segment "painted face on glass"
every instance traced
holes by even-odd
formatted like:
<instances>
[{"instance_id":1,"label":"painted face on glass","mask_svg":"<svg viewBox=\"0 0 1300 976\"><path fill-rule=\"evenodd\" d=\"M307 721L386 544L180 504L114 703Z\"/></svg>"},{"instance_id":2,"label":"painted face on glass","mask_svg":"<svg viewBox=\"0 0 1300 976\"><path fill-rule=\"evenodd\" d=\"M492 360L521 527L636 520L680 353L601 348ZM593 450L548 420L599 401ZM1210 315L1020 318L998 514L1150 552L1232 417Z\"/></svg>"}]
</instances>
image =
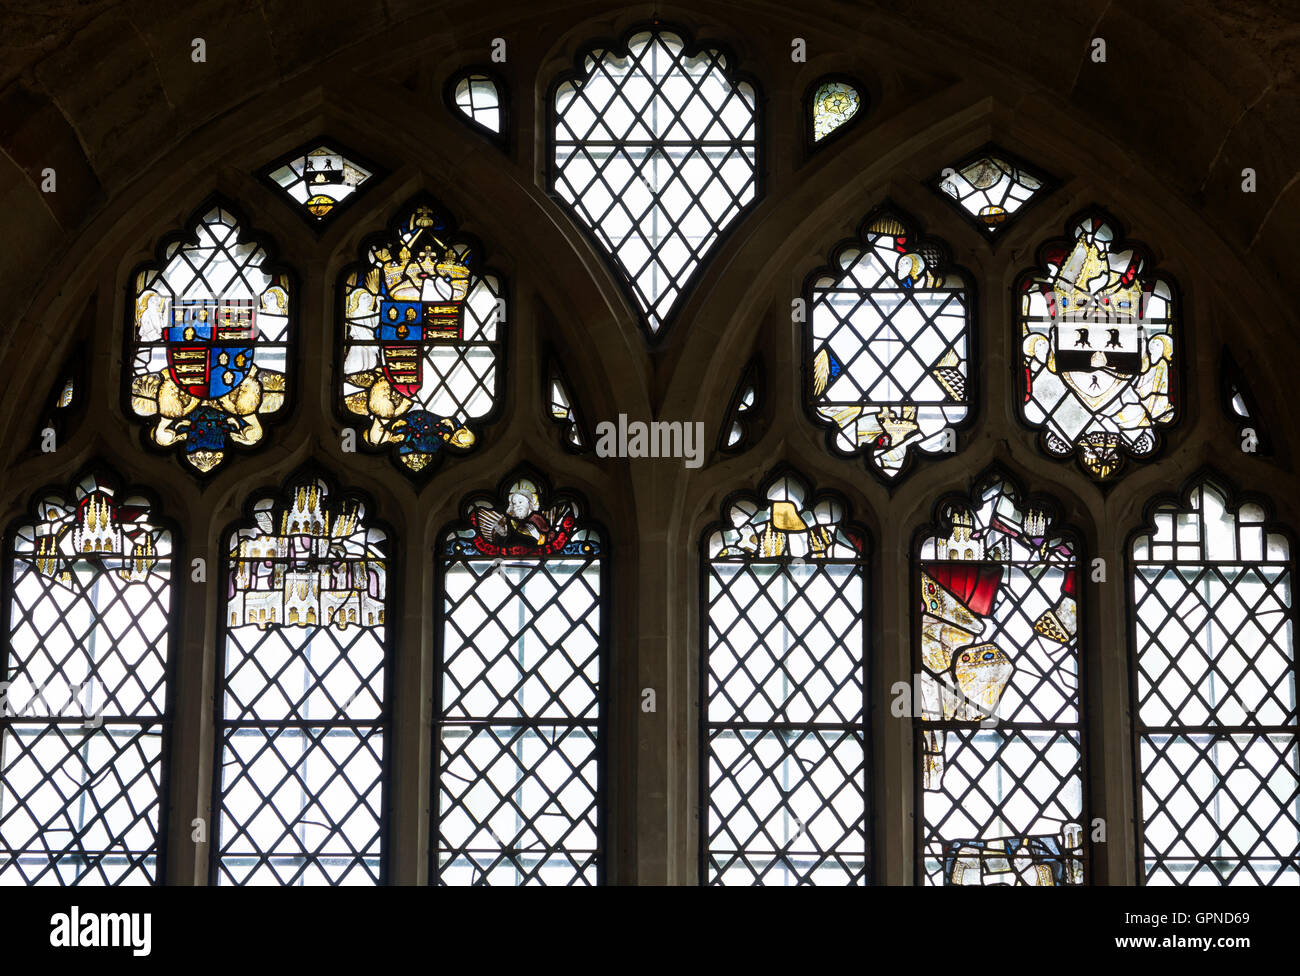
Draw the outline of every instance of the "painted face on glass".
<instances>
[{"instance_id":1,"label":"painted face on glass","mask_svg":"<svg viewBox=\"0 0 1300 976\"><path fill-rule=\"evenodd\" d=\"M509 497L509 502L507 510L510 517L517 519L522 519L528 517L532 512L532 505L531 500L527 494L522 492L514 492Z\"/></svg>"}]
</instances>

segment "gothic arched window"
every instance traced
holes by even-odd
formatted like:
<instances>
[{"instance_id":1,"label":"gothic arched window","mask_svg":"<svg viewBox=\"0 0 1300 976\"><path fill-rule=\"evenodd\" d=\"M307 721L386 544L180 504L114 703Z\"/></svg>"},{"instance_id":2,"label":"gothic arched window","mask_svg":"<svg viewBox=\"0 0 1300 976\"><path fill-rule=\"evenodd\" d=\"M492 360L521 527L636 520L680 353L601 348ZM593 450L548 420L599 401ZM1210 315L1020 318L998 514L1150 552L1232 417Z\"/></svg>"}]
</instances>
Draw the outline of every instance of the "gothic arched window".
<instances>
[{"instance_id":1,"label":"gothic arched window","mask_svg":"<svg viewBox=\"0 0 1300 976\"><path fill-rule=\"evenodd\" d=\"M1085 814L1078 630L1079 555L1077 538L1062 527L1046 499L1026 498L1004 475L983 475L970 498L950 497L936 505L934 524L920 533L915 582L918 604L916 669L922 681L913 713L922 793L917 817L924 883L966 885L1079 885L1085 878L1082 836Z\"/></svg>"},{"instance_id":2,"label":"gothic arched window","mask_svg":"<svg viewBox=\"0 0 1300 976\"><path fill-rule=\"evenodd\" d=\"M553 154L548 176L550 190L564 202L620 272L650 334L658 333L672 315L695 272L729 226L756 199L758 172L757 98L752 81L738 79L727 55L712 46L694 46L682 32L659 28L633 33L622 45L593 47L552 88L550 128Z\"/></svg>"},{"instance_id":3,"label":"gothic arched window","mask_svg":"<svg viewBox=\"0 0 1300 976\"><path fill-rule=\"evenodd\" d=\"M344 272L339 285L343 317L341 405L344 417L353 422L361 417L363 443L377 451L388 451L408 474L431 474L444 449L463 454L475 448L481 428L497 412L506 304L501 280L479 269L481 246L456 230L450 218L432 198L421 197L407 205L385 233L373 236L362 245L360 261Z\"/></svg>"},{"instance_id":4,"label":"gothic arched window","mask_svg":"<svg viewBox=\"0 0 1300 976\"><path fill-rule=\"evenodd\" d=\"M740 493L723 504L722 521L705 530L702 549L703 591L701 687L705 704L701 732L701 884L866 884L871 882L866 640L866 546L864 530L848 521L847 503L834 494L813 495L797 475L783 474L771 479L762 496Z\"/></svg>"},{"instance_id":5,"label":"gothic arched window","mask_svg":"<svg viewBox=\"0 0 1300 976\"><path fill-rule=\"evenodd\" d=\"M973 382L970 296L962 272L951 268L944 244L919 237L910 221L886 210L867 218L857 239L842 243L833 252L830 265L810 274L807 285L810 317L804 349L806 395L817 422L833 427L828 438L833 451L843 455L866 454L871 470L886 480L897 478L910 466L914 450L930 454L955 452L957 429L968 424Z\"/></svg>"},{"instance_id":6,"label":"gothic arched window","mask_svg":"<svg viewBox=\"0 0 1300 976\"><path fill-rule=\"evenodd\" d=\"M474 495L463 504L463 520L444 532L438 550L439 655L436 662L434 751L436 802L432 812L430 882L447 885L597 884L603 880L603 701L606 666L605 553L601 530L588 519L585 505L571 493L552 493L540 477L522 472L504 481L497 495Z\"/></svg>"},{"instance_id":7,"label":"gothic arched window","mask_svg":"<svg viewBox=\"0 0 1300 976\"><path fill-rule=\"evenodd\" d=\"M387 533L375 526L360 497L339 493L316 477L303 477L291 482L283 496L267 495L250 502L247 519L229 532L224 577L217 724L219 770L213 793L212 881L221 884L375 884L385 880L383 829L386 785L388 634L385 621L390 551Z\"/></svg>"},{"instance_id":8,"label":"gothic arched window","mask_svg":"<svg viewBox=\"0 0 1300 976\"><path fill-rule=\"evenodd\" d=\"M1117 222L1098 211L1072 221L1071 237L1051 240L1038 249L1038 266L1021 274L1017 286L1020 297L1022 420L1040 430L1040 443L1050 455L1061 459L1076 455L1084 469L1099 482L1115 477L1128 458L1143 460L1154 456L1160 444L1160 427L1173 423L1177 416L1176 297L1172 281L1154 271L1153 262L1142 246L1122 240Z\"/></svg>"},{"instance_id":9,"label":"gothic arched window","mask_svg":"<svg viewBox=\"0 0 1300 976\"><path fill-rule=\"evenodd\" d=\"M1229 491L1204 477L1180 500L1162 499L1147 510L1149 529L1133 537L1130 566L1135 709L1134 730L1140 787L1138 802L1140 876L1146 884L1296 884L1300 877L1300 813L1295 802L1300 781L1295 640L1294 560L1289 537L1270 521L1258 500L1234 502Z\"/></svg>"},{"instance_id":10,"label":"gothic arched window","mask_svg":"<svg viewBox=\"0 0 1300 976\"><path fill-rule=\"evenodd\" d=\"M93 475L83 478L69 494L53 493L39 498L30 517L13 525L6 537L6 592L0 724L0 884L148 884L162 881L163 773L171 711L168 688L170 623L173 611L173 534L158 518L154 503L134 491L121 491L113 479Z\"/></svg>"},{"instance_id":11,"label":"gothic arched window","mask_svg":"<svg viewBox=\"0 0 1300 976\"><path fill-rule=\"evenodd\" d=\"M148 420L148 441L160 448L177 447L196 472L207 474L223 462L232 446L252 448L264 440L263 418L281 412L288 392L293 290L287 274L272 267L267 244L252 235L230 206L218 200L200 208L183 233L168 237L157 247L157 261L138 270L133 278L125 373L130 414Z\"/></svg>"}]
</instances>

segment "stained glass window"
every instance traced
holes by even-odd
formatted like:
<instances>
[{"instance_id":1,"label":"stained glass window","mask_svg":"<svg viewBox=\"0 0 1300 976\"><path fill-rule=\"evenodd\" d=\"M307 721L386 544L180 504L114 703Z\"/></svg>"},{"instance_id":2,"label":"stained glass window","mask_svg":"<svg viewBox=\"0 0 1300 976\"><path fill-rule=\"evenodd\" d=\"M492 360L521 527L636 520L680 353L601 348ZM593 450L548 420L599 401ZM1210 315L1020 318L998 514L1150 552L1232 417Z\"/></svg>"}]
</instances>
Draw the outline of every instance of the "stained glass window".
<instances>
[{"instance_id":1,"label":"stained glass window","mask_svg":"<svg viewBox=\"0 0 1300 976\"><path fill-rule=\"evenodd\" d=\"M970 499L946 499L937 507L935 524L921 538L916 583L919 614L917 668L922 685L914 716L922 794L919 818L925 884L1062 886L1084 882L1082 738L1078 633L1079 559L1075 536L1060 527L1047 502L1026 498L1001 474L984 475Z\"/></svg>"},{"instance_id":2,"label":"stained glass window","mask_svg":"<svg viewBox=\"0 0 1300 976\"><path fill-rule=\"evenodd\" d=\"M681 33L659 28L633 34L621 49L593 47L580 62L580 71L561 79L555 88L552 110L553 163L549 175L551 190L565 202L621 272L651 334L658 333L674 310L691 277L722 234L755 198L758 157L756 132L757 100L752 83L735 78L727 56L712 48L694 49Z\"/></svg>"},{"instance_id":3,"label":"stained glass window","mask_svg":"<svg viewBox=\"0 0 1300 976\"><path fill-rule=\"evenodd\" d=\"M723 519L704 534L705 607L702 623L702 686L705 702L701 740L706 786L701 801L701 882L709 884L865 884L871 882L870 852L865 605L866 571L865 535L849 521L846 505L837 495L814 496L800 479L790 473L771 480L762 496L739 494L723 505Z\"/></svg>"},{"instance_id":4,"label":"stained glass window","mask_svg":"<svg viewBox=\"0 0 1300 976\"><path fill-rule=\"evenodd\" d=\"M389 543L385 533L373 525L361 498L336 492L319 478L298 479L284 496L263 496L251 503L249 518L228 535L217 730L220 769L214 791L212 877L217 884L298 885L366 885L384 881L384 772L388 715L385 687L388 660L385 612Z\"/></svg>"},{"instance_id":5,"label":"stained glass window","mask_svg":"<svg viewBox=\"0 0 1300 976\"><path fill-rule=\"evenodd\" d=\"M407 206L386 233L371 238L362 246L361 261L343 273L340 290L344 316L342 404L346 415L362 419L364 444L391 453L401 468L411 474L430 473L446 449L463 454L476 446L480 429L497 409L500 360L506 308L502 283L496 276L479 270L479 246L457 231L449 216L432 199L419 199Z\"/></svg>"},{"instance_id":6,"label":"stained glass window","mask_svg":"<svg viewBox=\"0 0 1300 976\"><path fill-rule=\"evenodd\" d=\"M159 522L152 502L98 475L83 478L69 494L51 493L38 500L31 518L14 526L8 538L4 641L4 688L0 690L0 884L134 885L160 882L163 763L170 716L167 681L173 572L171 532Z\"/></svg>"},{"instance_id":7,"label":"stained glass window","mask_svg":"<svg viewBox=\"0 0 1300 976\"><path fill-rule=\"evenodd\" d=\"M865 454L869 468L889 481L909 468L914 452L941 453L956 451L956 430L967 422L970 402L971 318L967 286L961 273L952 269L942 243L920 238L910 219L888 212L867 218L859 238L839 245L829 264L809 277L810 322L805 332L807 388L815 418L833 428L829 438L833 450L843 454Z\"/></svg>"},{"instance_id":8,"label":"stained glass window","mask_svg":"<svg viewBox=\"0 0 1300 976\"><path fill-rule=\"evenodd\" d=\"M503 100L496 80L482 71L471 71L462 74L455 79L452 86L452 101L459 112L472 122L498 135L502 132Z\"/></svg>"},{"instance_id":9,"label":"stained glass window","mask_svg":"<svg viewBox=\"0 0 1300 976\"><path fill-rule=\"evenodd\" d=\"M1004 151L991 147L969 161L946 169L935 181L935 185L969 217L991 236L1006 228L1029 202L1048 188L1048 177L1034 171Z\"/></svg>"},{"instance_id":10,"label":"stained glass window","mask_svg":"<svg viewBox=\"0 0 1300 976\"><path fill-rule=\"evenodd\" d=\"M819 142L852 120L861 108L862 100L857 88L845 80L829 79L818 83L813 92L810 110L813 141Z\"/></svg>"},{"instance_id":11,"label":"stained glass window","mask_svg":"<svg viewBox=\"0 0 1300 976\"><path fill-rule=\"evenodd\" d=\"M431 875L434 883L449 885L597 884L603 880L602 750L605 626L602 536L575 495L550 492L540 477L521 474L506 481L498 496L474 496L463 505L464 520L451 528L440 543L440 630L434 751L437 763Z\"/></svg>"},{"instance_id":12,"label":"stained glass window","mask_svg":"<svg viewBox=\"0 0 1300 976\"><path fill-rule=\"evenodd\" d=\"M1148 509L1151 528L1133 539L1131 572L1135 673L1137 759L1141 784L1139 801L1141 876L1150 885L1300 884L1300 745L1297 738L1294 571L1290 539L1266 518L1265 509L1255 500L1232 504L1228 491L1206 478L1181 501L1165 500Z\"/></svg>"},{"instance_id":13,"label":"stained glass window","mask_svg":"<svg viewBox=\"0 0 1300 976\"><path fill-rule=\"evenodd\" d=\"M585 432L585 425L579 417L574 405L568 382L558 364L552 359L549 368L549 395L548 409L553 420L562 427L566 444L575 451L585 451L589 445L589 440Z\"/></svg>"},{"instance_id":14,"label":"stained glass window","mask_svg":"<svg viewBox=\"0 0 1300 976\"><path fill-rule=\"evenodd\" d=\"M1071 238L1051 240L1039 250L1039 266L1019 277L1023 373L1022 419L1040 430L1040 444L1057 459L1076 455L1083 468L1098 482L1115 477L1128 458L1148 459L1160 445L1159 428L1176 420L1175 297L1172 282L1152 269L1152 261L1138 245L1121 240L1115 221L1095 213L1075 222Z\"/></svg>"},{"instance_id":15,"label":"stained glass window","mask_svg":"<svg viewBox=\"0 0 1300 976\"><path fill-rule=\"evenodd\" d=\"M755 433L751 429L757 419L759 366L757 360L751 360L747 365L735 390L723 424L719 446L724 452L737 453L749 447Z\"/></svg>"},{"instance_id":16,"label":"stained glass window","mask_svg":"<svg viewBox=\"0 0 1300 976\"><path fill-rule=\"evenodd\" d=\"M249 449L264 440L263 419L282 411L287 391L292 291L288 276L272 269L266 245L248 233L228 206L218 203L201 209L184 234L166 239L159 247L157 262L138 271L133 279L132 322L127 331L129 399L132 415L148 420L148 441L160 448L175 448L195 471L208 474L224 461L232 445Z\"/></svg>"},{"instance_id":17,"label":"stained glass window","mask_svg":"<svg viewBox=\"0 0 1300 976\"><path fill-rule=\"evenodd\" d=\"M375 174L373 164L364 164L351 157L356 155L326 142L302 147L287 158L266 168L263 175L284 193L311 222L321 225L339 212L341 204L350 200Z\"/></svg>"}]
</instances>

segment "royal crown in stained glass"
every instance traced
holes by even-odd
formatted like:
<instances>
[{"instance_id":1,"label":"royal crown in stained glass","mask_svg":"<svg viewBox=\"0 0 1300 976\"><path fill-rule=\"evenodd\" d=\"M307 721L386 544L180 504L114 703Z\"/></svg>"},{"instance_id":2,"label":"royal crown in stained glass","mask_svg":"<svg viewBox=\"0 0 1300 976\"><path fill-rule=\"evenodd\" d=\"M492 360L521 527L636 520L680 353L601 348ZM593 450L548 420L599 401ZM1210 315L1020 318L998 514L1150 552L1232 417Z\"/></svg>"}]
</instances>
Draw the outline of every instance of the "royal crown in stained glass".
<instances>
[{"instance_id":1,"label":"royal crown in stained glass","mask_svg":"<svg viewBox=\"0 0 1300 976\"><path fill-rule=\"evenodd\" d=\"M367 422L362 434L366 445L389 449L398 463L410 473L427 472L448 449L464 453L477 445L477 431L496 408L505 304L500 279L477 271L476 245L457 234L448 217L431 201L419 201L409 206L388 233L371 239L363 248L363 261L344 274L341 285L344 316L342 404L346 412Z\"/></svg>"}]
</instances>

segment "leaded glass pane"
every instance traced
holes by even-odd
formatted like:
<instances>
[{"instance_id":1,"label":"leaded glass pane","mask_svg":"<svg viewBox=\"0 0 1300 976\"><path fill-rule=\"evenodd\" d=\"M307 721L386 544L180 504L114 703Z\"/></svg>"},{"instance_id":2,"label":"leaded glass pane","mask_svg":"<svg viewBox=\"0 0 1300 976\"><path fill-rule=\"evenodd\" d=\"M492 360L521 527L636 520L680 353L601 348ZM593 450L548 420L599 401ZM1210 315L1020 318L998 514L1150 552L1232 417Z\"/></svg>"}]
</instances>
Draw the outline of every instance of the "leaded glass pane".
<instances>
[{"instance_id":1,"label":"leaded glass pane","mask_svg":"<svg viewBox=\"0 0 1300 976\"><path fill-rule=\"evenodd\" d=\"M843 81L827 81L818 86L813 96L811 109L814 142L820 141L850 121L857 114L861 107L861 97L855 87Z\"/></svg>"},{"instance_id":2,"label":"leaded glass pane","mask_svg":"<svg viewBox=\"0 0 1300 976\"><path fill-rule=\"evenodd\" d=\"M762 498L741 494L724 507L725 521L705 535L706 595L703 676L705 707L702 747L707 786L702 802L702 882L709 884L865 884L870 880L867 752L864 539L860 529L847 522L844 504L833 496L813 497L799 479L788 475L773 480Z\"/></svg>"},{"instance_id":3,"label":"leaded glass pane","mask_svg":"<svg viewBox=\"0 0 1300 976\"><path fill-rule=\"evenodd\" d=\"M577 499L569 494L550 495L539 478L517 477L497 497L479 496L466 502L465 521L450 529L441 545L441 648L435 740L437 801L432 832L435 846L432 874L435 884L582 885L599 883L602 877L601 749L604 624L602 540Z\"/></svg>"},{"instance_id":4,"label":"leaded glass pane","mask_svg":"<svg viewBox=\"0 0 1300 976\"><path fill-rule=\"evenodd\" d=\"M756 129L757 101L752 84L734 79L725 55L715 49L692 50L680 34L664 29L634 33L623 50L596 48L588 51L576 76L563 79L554 90L551 189L572 211L621 271L650 332L657 334L672 314L688 282L726 228L755 199L758 156Z\"/></svg>"},{"instance_id":5,"label":"leaded glass pane","mask_svg":"<svg viewBox=\"0 0 1300 976\"><path fill-rule=\"evenodd\" d=\"M1162 503L1153 512L1154 530L1134 538L1132 590L1136 650L1135 672L1143 875L1147 884L1300 884L1300 815L1295 800L1300 782L1297 723L1293 566L1289 541L1267 524L1262 507L1251 502L1231 509L1224 492L1207 480L1193 489L1186 505Z\"/></svg>"},{"instance_id":6,"label":"leaded glass pane","mask_svg":"<svg viewBox=\"0 0 1300 976\"><path fill-rule=\"evenodd\" d=\"M579 451L585 450L588 446L584 431L584 426L573 404L573 398L569 391L568 384L558 365L552 362L549 374L549 411L553 420L562 427L565 439L572 448Z\"/></svg>"},{"instance_id":7,"label":"leaded glass pane","mask_svg":"<svg viewBox=\"0 0 1300 976\"><path fill-rule=\"evenodd\" d=\"M1077 610L1079 572L1076 541L1042 505L1024 499L1006 479L987 475L969 500L942 503L932 533L922 539L917 579L920 690L915 724L922 793L920 816L925 884L990 885L1056 885L1084 883L1082 828L1085 820Z\"/></svg>"},{"instance_id":8,"label":"leaded glass pane","mask_svg":"<svg viewBox=\"0 0 1300 976\"><path fill-rule=\"evenodd\" d=\"M1138 246L1119 240L1115 224L1101 216L1088 216L1074 227L1072 238L1051 241L1039 251L1042 264L1019 279L1024 391L1021 417L1041 431L1040 444L1058 459L1074 455L1093 478L1102 481L1115 477L1128 458L1149 459L1160 444L1158 429L1175 421L1175 298L1171 282L1151 270L1151 263Z\"/></svg>"},{"instance_id":9,"label":"leaded glass pane","mask_svg":"<svg viewBox=\"0 0 1300 976\"><path fill-rule=\"evenodd\" d=\"M0 884L118 885L158 883L162 761L168 727L168 637L172 584L172 534L158 524L150 502L94 476L83 479L69 496L54 493L39 500L34 518L16 527L7 555L9 579L0 716Z\"/></svg>"},{"instance_id":10,"label":"leaded glass pane","mask_svg":"<svg viewBox=\"0 0 1300 976\"><path fill-rule=\"evenodd\" d=\"M335 145L323 144L310 144L283 163L274 164L265 171L266 177L280 189L312 223L320 224L336 214L340 204L351 198L375 175L370 169L351 158Z\"/></svg>"},{"instance_id":11,"label":"leaded glass pane","mask_svg":"<svg viewBox=\"0 0 1300 976\"><path fill-rule=\"evenodd\" d=\"M971 346L971 317L967 287L961 275L951 271L944 246L935 241L920 239L906 220L889 214L869 218L861 239L838 247L832 264L812 276L805 356L810 404L818 420L833 428L832 447L842 454L864 454L873 470L887 479L897 478L909 466L914 451L942 455L956 450L956 429L968 419Z\"/></svg>"},{"instance_id":12,"label":"leaded glass pane","mask_svg":"<svg viewBox=\"0 0 1300 976\"><path fill-rule=\"evenodd\" d=\"M469 73L456 82L453 94L454 102L458 110L469 119L495 133L501 133L501 99L496 82L485 74Z\"/></svg>"},{"instance_id":13,"label":"leaded glass pane","mask_svg":"<svg viewBox=\"0 0 1300 976\"><path fill-rule=\"evenodd\" d=\"M1044 189L1044 178L1017 162L1013 162L994 151L957 168L947 168L938 180L938 188L991 235L995 235L1010 224L1020 209Z\"/></svg>"},{"instance_id":14,"label":"leaded glass pane","mask_svg":"<svg viewBox=\"0 0 1300 976\"><path fill-rule=\"evenodd\" d=\"M384 760L388 717L385 697L387 537L368 523L364 504L354 496L337 497L323 481L300 480L286 498L263 497L253 505L252 520L230 534L218 728L221 765L215 791L213 879L218 884L304 885L377 884L383 877Z\"/></svg>"},{"instance_id":15,"label":"leaded glass pane","mask_svg":"<svg viewBox=\"0 0 1300 976\"><path fill-rule=\"evenodd\" d=\"M728 410L724 418L718 447L725 452L737 453L746 449L757 436L756 427L759 398L758 386L760 371L757 359L748 362L733 395Z\"/></svg>"},{"instance_id":16,"label":"leaded glass pane","mask_svg":"<svg viewBox=\"0 0 1300 976\"><path fill-rule=\"evenodd\" d=\"M342 406L347 413L362 419L364 444L387 451L410 474L432 473L445 450L463 454L477 446L478 432L498 407L499 374L506 306L502 281L479 270L477 249L471 241L459 235L449 217L431 201L415 201L386 233L372 238L362 247L362 261L344 273L340 284L344 315Z\"/></svg>"},{"instance_id":17,"label":"leaded glass pane","mask_svg":"<svg viewBox=\"0 0 1300 976\"><path fill-rule=\"evenodd\" d=\"M209 473L224 461L232 445L252 448L264 439L263 419L282 410L287 392L292 290L287 277L270 269L266 248L249 237L229 208L216 204L190 223L185 234L160 245L157 263L138 272L133 283L133 320L128 329L130 410L135 417L148 419L150 441L159 448L175 448L198 473Z\"/></svg>"}]
</instances>

